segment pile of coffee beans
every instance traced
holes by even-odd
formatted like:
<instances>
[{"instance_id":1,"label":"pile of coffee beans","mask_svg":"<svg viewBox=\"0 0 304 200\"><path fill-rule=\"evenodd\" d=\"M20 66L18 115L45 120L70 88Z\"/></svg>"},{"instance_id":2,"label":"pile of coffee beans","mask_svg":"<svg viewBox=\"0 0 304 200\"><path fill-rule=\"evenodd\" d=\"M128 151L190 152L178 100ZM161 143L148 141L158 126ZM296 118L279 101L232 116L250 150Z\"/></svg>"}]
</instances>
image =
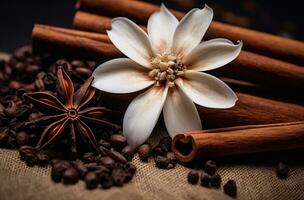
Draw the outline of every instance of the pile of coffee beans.
<instances>
[{"instance_id":1,"label":"pile of coffee beans","mask_svg":"<svg viewBox=\"0 0 304 200\"><path fill-rule=\"evenodd\" d=\"M189 172L187 176L188 183L195 185L199 183L200 180L200 186L211 188L215 188L217 189L221 187L222 180L221 176L217 173L217 167L216 162L212 160L209 160L204 163L203 167L204 168L200 170L194 169ZM235 181L231 180L229 180L224 186L224 192L230 196L232 197L236 197L237 191L237 189Z\"/></svg>"},{"instance_id":2,"label":"pile of coffee beans","mask_svg":"<svg viewBox=\"0 0 304 200\"><path fill-rule=\"evenodd\" d=\"M101 129L97 127L91 126L99 142L99 148L101 153L97 155L91 152L87 152L87 146L80 141L77 145L78 157L75 161L71 155L68 138L63 137L47 148L39 151L35 148L41 133L47 124L42 125L33 123L29 127L24 124L31 123L44 115L38 111L23 99L22 95L27 92L46 91L56 96L58 93L58 89L56 77L56 68L62 65L74 83L75 91L79 88L87 78L91 76L92 72L96 66L95 61L90 61L59 59L53 58L49 55L43 55L37 56L33 54L30 47L22 47L15 52L9 61L0 61L0 90L1 94L0 99L0 147L19 149L20 158L29 166L39 165L40 166L52 165L51 176L53 181L65 184L76 184L80 179L85 181L88 189L94 189L100 185L103 188L109 188L113 186L121 186L131 180L137 168L130 162L133 158L136 150L129 145L126 138L119 132L114 133L106 128ZM96 106L105 106L100 103L98 93L91 102ZM111 116L107 116L106 120L111 120Z\"/></svg>"},{"instance_id":3,"label":"pile of coffee beans","mask_svg":"<svg viewBox=\"0 0 304 200\"><path fill-rule=\"evenodd\" d=\"M148 162L149 158L153 157L155 164L156 167L162 169L171 169L175 167L177 163L177 160L174 154L171 150L171 146L172 140L169 136L166 136L161 138L159 142L156 146L152 148L151 144L147 143L144 144L138 147L138 153L140 160L144 162Z\"/></svg>"}]
</instances>

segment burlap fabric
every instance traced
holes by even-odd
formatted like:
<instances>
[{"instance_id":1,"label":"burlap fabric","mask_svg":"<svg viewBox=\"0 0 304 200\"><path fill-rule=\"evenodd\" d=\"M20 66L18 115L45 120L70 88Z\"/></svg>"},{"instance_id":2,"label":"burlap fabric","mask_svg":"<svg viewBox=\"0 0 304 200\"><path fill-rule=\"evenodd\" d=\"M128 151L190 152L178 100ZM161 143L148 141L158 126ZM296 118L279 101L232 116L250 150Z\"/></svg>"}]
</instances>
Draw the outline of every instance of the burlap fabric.
<instances>
[{"instance_id":1,"label":"burlap fabric","mask_svg":"<svg viewBox=\"0 0 304 200\"><path fill-rule=\"evenodd\" d=\"M162 170L155 167L152 159L147 163L141 162L136 155L132 162L137 166L137 171L133 180L128 184L120 188L113 188L108 190L96 189L92 191L85 189L85 184L81 180L77 185L67 186L52 182L50 178L50 168L34 167L27 167L24 163L20 161L18 152L15 150L10 150L0 149L0 199L3 200L38 200L42 199L47 200L72 200L83 199L98 200L102 199L127 200L159 199L170 200L184 200L188 199L195 200L218 200L233 199L223 193L222 189L211 189L202 187L198 185L194 186L188 184L186 178L189 168L179 164L174 169L168 170ZM218 159L220 166L219 172L222 176L223 182L226 182L230 178L236 180L238 188L238 195L237 199L254 199L258 200L263 199L304 199L304 169L300 159L304 152L295 151L287 152L241 156ZM278 159L287 159L291 169L287 180L281 180L276 177L275 172L275 164ZM152 140L163 133L158 129Z\"/></svg>"},{"instance_id":2,"label":"burlap fabric","mask_svg":"<svg viewBox=\"0 0 304 200\"><path fill-rule=\"evenodd\" d=\"M223 193L222 189L211 189L202 187L198 185L194 186L188 184L186 178L189 169L183 165L179 165L175 168L170 170L162 170L155 167L152 159L147 163L141 162L136 155L132 162L137 166L137 171L133 180L128 184L120 188L112 188L108 190L96 189L92 191L85 189L85 183L82 181L75 185L69 186L52 182L50 178L50 167L46 168L38 167L27 167L24 163L20 161L18 152L14 150L0 149L0 200L74 200L83 199L98 200L102 199L107 200L163 200L218 200L233 199ZM296 151L282 152L244 156L240 156L231 158L219 159L220 167L219 172L221 175L224 183L230 178L236 181L238 188L238 195L237 199L252 199L256 200L267 199L297 200L304 199L304 167L303 155L304 151L294 150ZM276 176L274 171L276 161L284 159L292 166L287 180L279 180ZM150 142L155 143L157 138L161 135L165 134L163 124L159 124ZM7 58L7 55L0 55L1 58Z\"/></svg>"}]
</instances>

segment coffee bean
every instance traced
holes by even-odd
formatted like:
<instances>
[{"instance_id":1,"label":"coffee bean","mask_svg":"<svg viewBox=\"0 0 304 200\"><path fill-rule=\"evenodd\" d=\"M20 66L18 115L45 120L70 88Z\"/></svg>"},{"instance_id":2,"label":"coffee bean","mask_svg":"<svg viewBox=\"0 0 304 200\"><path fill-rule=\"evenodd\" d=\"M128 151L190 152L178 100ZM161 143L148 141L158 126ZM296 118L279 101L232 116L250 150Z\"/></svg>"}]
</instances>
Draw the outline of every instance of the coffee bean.
<instances>
[{"instance_id":1,"label":"coffee bean","mask_svg":"<svg viewBox=\"0 0 304 200\"><path fill-rule=\"evenodd\" d=\"M279 162L276 168L276 173L278 178L282 179L286 179L288 176L289 170L290 170L288 166L284 163L283 162Z\"/></svg>"},{"instance_id":2,"label":"coffee bean","mask_svg":"<svg viewBox=\"0 0 304 200\"><path fill-rule=\"evenodd\" d=\"M91 162L95 162L95 158L94 153L90 152L85 153L82 157L82 160L85 162L90 163Z\"/></svg>"},{"instance_id":3,"label":"coffee bean","mask_svg":"<svg viewBox=\"0 0 304 200\"><path fill-rule=\"evenodd\" d=\"M75 60L71 61L71 64L74 69L75 69L79 67L86 67L86 65L83 61L79 60Z\"/></svg>"},{"instance_id":4,"label":"coffee bean","mask_svg":"<svg viewBox=\"0 0 304 200\"><path fill-rule=\"evenodd\" d=\"M38 164L41 166L47 166L49 162L49 158L46 154L39 152L38 154L37 152L37 156Z\"/></svg>"},{"instance_id":5,"label":"coffee bean","mask_svg":"<svg viewBox=\"0 0 304 200\"><path fill-rule=\"evenodd\" d=\"M125 163L127 162L127 159L120 153L114 150L113 150L109 152L109 154L114 160L118 162Z\"/></svg>"},{"instance_id":6,"label":"coffee bean","mask_svg":"<svg viewBox=\"0 0 304 200\"><path fill-rule=\"evenodd\" d=\"M149 157L151 156L151 153L152 149L150 144L148 143L146 143L138 147L138 152L140 160L144 162L147 162Z\"/></svg>"},{"instance_id":7,"label":"coffee bean","mask_svg":"<svg viewBox=\"0 0 304 200\"><path fill-rule=\"evenodd\" d=\"M9 137L9 129L4 129L6 130L1 129L3 130L0 130L0 147L4 147L5 146L7 141Z\"/></svg>"},{"instance_id":8,"label":"coffee bean","mask_svg":"<svg viewBox=\"0 0 304 200\"><path fill-rule=\"evenodd\" d=\"M113 168L115 163L115 161L113 160L114 159L108 156L104 157L102 157L97 161L104 166L108 168Z\"/></svg>"},{"instance_id":9,"label":"coffee bean","mask_svg":"<svg viewBox=\"0 0 304 200\"><path fill-rule=\"evenodd\" d=\"M204 171L209 174L212 175L216 172L217 169L216 162L212 160L208 160L204 165Z\"/></svg>"},{"instance_id":10,"label":"coffee bean","mask_svg":"<svg viewBox=\"0 0 304 200\"><path fill-rule=\"evenodd\" d=\"M106 176L102 176L100 182L102 186L103 189L108 189L112 187L113 185L113 181L111 175L104 175Z\"/></svg>"},{"instance_id":11,"label":"coffee bean","mask_svg":"<svg viewBox=\"0 0 304 200\"><path fill-rule=\"evenodd\" d=\"M103 139L100 139L98 143L99 145L109 149L111 147L111 143Z\"/></svg>"},{"instance_id":12,"label":"coffee bean","mask_svg":"<svg viewBox=\"0 0 304 200\"><path fill-rule=\"evenodd\" d=\"M177 164L177 158L176 158L174 153L172 152L168 152L166 155L167 158L169 159L170 163L174 165Z\"/></svg>"},{"instance_id":13,"label":"coffee bean","mask_svg":"<svg viewBox=\"0 0 304 200\"><path fill-rule=\"evenodd\" d=\"M136 170L136 166L135 165L131 163L127 163L126 166L126 170L131 174L135 174Z\"/></svg>"},{"instance_id":14,"label":"coffee bean","mask_svg":"<svg viewBox=\"0 0 304 200\"><path fill-rule=\"evenodd\" d=\"M157 147L153 148L153 150L152 154L155 156L166 156L167 152L163 151L161 147L159 146L155 146Z\"/></svg>"},{"instance_id":15,"label":"coffee bean","mask_svg":"<svg viewBox=\"0 0 304 200\"><path fill-rule=\"evenodd\" d=\"M57 159L52 159L50 162L50 164L52 167L59 162L61 161Z\"/></svg>"},{"instance_id":16,"label":"coffee bean","mask_svg":"<svg viewBox=\"0 0 304 200\"><path fill-rule=\"evenodd\" d=\"M210 182L212 187L217 188L219 188L221 185L221 180L222 182L221 177L220 175L216 173L217 174L212 175L211 178Z\"/></svg>"},{"instance_id":17,"label":"coffee bean","mask_svg":"<svg viewBox=\"0 0 304 200\"><path fill-rule=\"evenodd\" d=\"M162 156L157 156L155 160L156 167L163 169L167 169L170 162L171 161L167 158Z\"/></svg>"},{"instance_id":18,"label":"coffee bean","mask_svg":"<svg viewBox=\"0 0 304 200\"><path fill-rule=\"evenodd\" d=\"M21 88L23 84L22 83L18 81L13 80L11 81L10 82L8 86L11 90L12 89L17 90Z\"/></svg>"},{"instance_id":19,"label":"coffee bean","mask_svg":"<svg viewBox=\"0 0 304 200\"><path fill-rule=\"evenodd\" d=\"M171 147L172 141L171 137L167 136L166 136L162 138L161 137L159 144L163 150L167 151L166 152L170 151Z\"/></svg>"},{"instance_id":20,"label":"coffee bean","mask_svg":"<svg viewBox=\"0 0 304 200\"><path fill-rule=\"evenodd\" d=\"M51 173L51 177L54 182L60 182L62 178L64 172L69 168L70 168L70 164L68 162L62 161L58 161L57 164L56 162L52 168Z\"/></svg>"},{"instance_id":21,"label":"coffee bean","mask_svg":"<svg viewBox=\"0 0 304 200\"><path fill-rule=\"evenodd\" d=\"M210 186L211 178L212 177L208 174L203 172L200 177L200 180L201 186L208 187Z\"/></svg>"},{"instance_id":22,"label":"coffee bean","mask_svg":"<svg viewBox=\"0 0 304 200\"><path fill-rule=\"evenodd\" d=\"M236 197L237 195L237 188L236 184L234 180L228 180L226 184L223 187L225 194L226 194L232 197Z\"/></svg>"},{"instance_id":23,"label":"coffee bean","mask_svg":"<svg viewBox=\"0 0 304 200\"><path fill-rule=\"evenodd\" d=\"M196 170L192 170L188 173L187 178L188 182L191 184L197 184L199 179L199 172Z\"/></svg>"},{"instance_id":24,"label":"coffee bean","mask_svg":"<svg viewBox=\"0 0 304 200\"><path fill-rule=\"evenodd\" d=\"M114 134L112 135L111 135L110 139L111 143L114 148L119 150L123 148L125 145L126 147L127 141L126 137L120 134Z\"/></svg>"},{"instance_id":25,"label":"coffee bean","mask_svg":"<svg viewBox=\"0 0 304 200\"><path fill-rule=\"evenodd\" d=\"M129 161L133 159L135 152L135 150L132 146L128 145L126 146L122 149L121 154Z\"/></svg>"},{"instance_id":26,"label":"coffee bean","mask_svg":"<svg viewBox=\"0 0 304 200\"><path fill-rule=\"evenodd\" d=\"M71 167L66 170L64 172L62 176L64 183L65 184L74 184L78 182L79 178L79 174L77 170L73 167Z\"/></svg>"},{"instance_id":27,"label":"coffee bean","mask_svg":"<svg viewBox=\"0 0 304 200\"><path fill-rule=\"evenodd\" d=\"M88 69L90 68L82 67L77 67L75 70L76 73L80 76L84 78L89 78L92 74L92 70Z\"/></svg>"},{"instance_id":28,"label":"coffee bean","mask_svg":"<svg viewBox=\"0 0 304 200\"><path fill-rule=\"evenodd\" d=\"M112 172L112 177L114 185L118 186L122 186L125 181L125 173L123 169L119 168L114 168Z\"/></svg>"},{"instance_id":29,"label":"coffee bean","mask_svg":"<svg viewBox=\"0 0 304 200\"><path fill-rule=\"evenodd\" d=\"M84 166L90 171L95 171L98 167L98 163L96 162L93 162L89 163L85 163Z\"/></svg>"},{"instance_id":30,"label":"coffee bean","mask_svg":"<svg viewBox=\"0 0 304 200\"><path fill-rule=\"evenodd\" d=\"M16 134L16 140L18 145L21 146L27 145L29 142L29 137L27 133L23 131L19 132Z\"/></svg>"},{"instance_id":31,"label":"coffee bean","mask_svg":"<svg viewBox=\"0 0 304 200\"><path fill-rule=\"evenodd\" d=\"M86 187L89 189L93 189L97 188L99 181L97 176L95 172L89 172L85 175L84 180L86 184Z\"/></svg>"},{"instance_id":32,"label":"coffee bean","mask_svg":"<svg viewBox=\"0 0 304 200\"><path fill-rule=\"evenodd\" d=\"M82 178L88 173L88 169L87 168L82 161L78 160L71 162L71 165L79 172L80 178Z\"/></svg>"}]
</instances>

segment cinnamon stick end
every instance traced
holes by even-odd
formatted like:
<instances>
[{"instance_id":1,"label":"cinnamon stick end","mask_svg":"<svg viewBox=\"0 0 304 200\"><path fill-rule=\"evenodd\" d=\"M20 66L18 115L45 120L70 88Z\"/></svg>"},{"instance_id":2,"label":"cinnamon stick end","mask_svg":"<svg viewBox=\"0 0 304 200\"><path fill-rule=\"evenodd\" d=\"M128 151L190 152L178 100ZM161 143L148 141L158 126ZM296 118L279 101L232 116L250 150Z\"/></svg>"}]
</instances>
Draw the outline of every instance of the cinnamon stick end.
<instances>
[{"instance_id":1,"label":"cinnamon stick end","mask_svg":"<svg viewBox=\"0 0 304 200\"><path fill-rule=\"evenodd\" d=\"M175 136L172 142L172 149L177 159L183 162L189 162L194 160L195 158L196 153L197 149L192 136L190 135L184 134L180 134L176 136Z\"/></svg>"}]
</instances>

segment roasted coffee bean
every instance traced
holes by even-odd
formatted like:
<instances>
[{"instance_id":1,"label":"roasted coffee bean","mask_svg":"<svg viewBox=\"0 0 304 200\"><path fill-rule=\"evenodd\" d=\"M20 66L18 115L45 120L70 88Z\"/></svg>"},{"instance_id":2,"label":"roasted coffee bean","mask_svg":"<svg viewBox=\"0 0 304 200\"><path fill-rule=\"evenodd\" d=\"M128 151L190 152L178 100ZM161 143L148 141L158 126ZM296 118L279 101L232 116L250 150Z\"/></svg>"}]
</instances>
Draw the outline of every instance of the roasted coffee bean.
<instances>
[{"instance_id":1,"label":"roasted coffee bean","mask_svg":"<svg viewBox=\"0 0 304 200\"><path fill-rule=\"evenodd\" d=\"M10 117L15 117L17 114L18 110L16 105L14 101L10 101L8 105L9 106L5 108L4 111L5 114Z\"/></svg>"},{"instance_id":2,"label":"roasted coffee bean","mask_svg":"<svg viewBox=\"0 0 304 200\"><path fill-rule=\"evenodd\" d=\"M70 164L68 162L62 161L58 161L57 164L56 162L52 168L51 173L51 177L54 182L60 182L62 178L64 172L69 168L70 168Z\"/></svg>"},{"instance_id":3,"label":"roasted coffee bean","mask_svg":"<svg viewBox=\"0 0 304 200\"><path fill-rule=\"evenodd\" d=\"M35 86L38 91L42 91L45 90L45 85L43 80L41 79L36 79L35 82Z\"/></svg>"},{"instance_id":4,"label":"roasted coffee bean","mask_svg":"<svg viewBox=\"0 0 304 200\"><path fill-rule=\"evenodd\" d=\"M79 67L86 67L86 65L83 61L79 60L75 60L71 61L71 64L74 69L75 69Z\"/></svg>"},{"instance_id":5,"label":"roasted coffee bean","mask_svg":"<svg viewBox=\"0 0 304 200\"><path fill-rule=\"evenodd\" d=\"M113 186L113 182L112 178L110 174L105 174L105 175L101 177L100 183L101 183L103 189L108 189L112 187Z\"/></svg>"},{"instance_id":6,"label":"roasted coffee bean","mask_svg":"<svg viewBox=\"0 0 304 200\"><path fill-rule=\"evenodd\" d=\"M98 143L99 145L109 149L111 147L111 143L103 139L100 139Z\"/></svg>"},{"instance_id":7,"label":"roasted coffee bean","mask_svg":"<svg viewBox=\"0 0 304 200\"><path fill-rule=\"evenodd\" d=\"M96 161L94 153L90 152L85 153L82 157L82 160L87 163L94 162Z\"/></svg>"},{"instance_id":8,"label":"roasted coffee bean","mask_svg":"<svg viewBox=\"0 0 304 200\"><path fill-rule=\"evenodd\" d=\"M150 144L148 143L146 143L138 147L138 154L141 161L146 162L148 161L148 159L151 155L151 153L152 149Z\"/></svg>"},{"instance_id":9,"label":"roasted coffee bean","mask_svg":"<svg viewBox=\"0 0 304 200\"><path fill-rule=\"evenodd\" d=\"M283 162L279 162L276 168L276 173L278 178L282 179L286 179L288 176L289 170L290 170L288 166L284 163Z\"/></svg>"},{"instance_id":10,"label":"roasted coffee bean","mask_svg":"<svg viewBox=\"0 0 304 200\"><path fill-rule=\"evenodd\" d=\"M61 161L57 159L52 159L50 162L50 164L52 167L59 162Z\"/></svg>"},{"instance_id":11,"label":"roasted coffee bean","mask_svg":"<svg viewBox=\"0 0 304 200\"><path fill-rule=\"evenodd\" d=\"M160 146L156 146L153 150L152 154L155 156L166 156L167 152L163 151L161 147Z\"/></svg>"},{"instance_id":12,"label":"roasted coffee bean","mask_svg":"<svg viewBox=\"0 0 304 200\"><path fill-rule=\"evenodd\" d=\"M132 146L128 145L126 146L122 149L121 154L129 161L133 159L135 152L135 150Z\"/></svg>"},{"instance_id":13,"label":"roasted coffee bean","mask_svg":"<svg viewBox=\"0 0 304 200\"><path fill-rule=\"evenodd\" d=\"M38 119L43 115L41 113L35 112L33 113L31 113L28 118L28 121L33 121Z\"/></svg>"},{"instance_id":14,"label":"roasted coffee bean","mask_svg":"<svg viewBox=\"0 0 304 200\"><path fill-rule=\"evenodd\" d=\"M169 163L167 167L167 169L173 169L176 165L177 164Z\"/></svg>"},{"instance_id":15,"label":"roasted coffee bean","mask_svg":"<svg viewBox=\"0 0 304 200\"><path fill-rule=\"evenodd\" d=\"M89 163L85 163L84 166L90 171L95 171L97 169L99 164L96 162L93 162Z\"/></svg>"},{"instance_id":16,"label":"roasted coffee bean","mask_svg":"<svg viewBox=\"0 0 304 200\"><path fill-rule=\"evenodd\" d=\"M32 65L28 65L25 69L25 72L28 74L33 74L37 73L40 69L40 67L39 66L35 64L30 64Z\"/></svg>"},{"instance_id":17,"label":"roasted coffee bean","mask_svg":"<svg viewBox=\"0 0 304 200\"><path fill-rule=\"evenodd\" d=\"M84 164L82 161L75 161L73 162L72 163L73 167L78 171L81 178L83 178L88 172L87 166L86 168Z\"/></svg>"},{"instance_id":18,"label":"roasted coffee bean","mask_svg":"<svg viewBox=\"0 0 304 200\"><path fill-rule=\"evenodd\" d=\"M79 174L77 170L73 167L71 167L66 170L64 172L62 176L64 183L65 184L74 184L78 182L79 178Z\"/></svg>"},{"instance_id":19,"label":"roasted coffee bean","mask_svg":"<svg viewBox=\"0 0 304 200\"><path fill-rule=\"evenodd\" d=\"M97 188L99 181L97 176L95 172L89 172L85 175L84 180L86 184L86 187L89 189L93 189Z\"/></svg>"},{"instance_id":20,"label":"roasted coffee bean","mask_svg":"<svg viewBox=\"0 0 304 200\"><path fill-rule=\"evenodd\" d=\"M0 130L0 147L4 147L5 146L7 141L8 141L9 135L9 129L4 129L6 130L1 129L3 130Z\"/></svg>"},{"instance_id":21,"label":"roasted coffee bean","mask_svg":"<svg viewBox=\"0 0 304 200\"><path fill-rule=\"evenodd\" d=\"M201 186L208 187L210 186L211 178L212 177L208 174L203 172L200 177L200 182Z\"/></svg>"},{"instance_id":22,"label":"roasted coffee bean","mask_svg":"<svg viewBox=\"0 0 304 200\"><path fill-rule=\"evenodd\" d=\"M136 166L135 165L131 163L127 163L126 166L125 165L127 171L131 174L135 174L136 170Z\"/></svg>"},{"instance_id":23,"label":"roasted coffee bean","mask_svg":"<svg viewBox=\"0 0 304 200\"><path fill-rule=\"evenodd\" d=\"M35 152L35 149L33 147L29 146L23 146L19 148L19 152L21 160L24 160L25 162L27 154L30 154Z\"/></svg>"},{"instance_id":24,"label":"roasted coffee bean","mask_svg":"<svg viewBox=\"0 0 304 200\"><path fill-rule=\"evenodd\" d=\"M111 135L110 139L111 143L114 148L119 150L123 148L125 145L126 147L127 141L126 137L120 134L114 134L112 135Z\"/></svg>"},{"instance_id":25,"label":"roasted coffee bean","mask_svg":"<svg viewBox=\"0 0 304 200\"><path fill-rule=\"evenodd\" d=\"M188 173L187 178L188 182L191 184L197 184L199 179L199 174L198 170L192 170Z\"/></svg>"},{"instance_id":26,"label":"roasted coffee bean","mask_svg":"<svg viewBox=\"0 0 304 200\"><path fill-rule=\"evenodd\" d=\"M20 133L19 131L16 135L16 139L17 143L19 146L20 147L28 144L29 142L29 136L26 132L22 131Z\"/></svg>"},{"instance_id":27,"label":"roasted coffee bean","mask_svg":"<svg viewBox=\"0 0 304 200\"><path fill-rule=\"evenodd\" d=\"M232 197L236 197L237 195L237 188L236 184L234 180L228 180L226 184L223 187L225 194L226 194Z\"/></svg>"},{"instance_id":28,"label":"roasted coffee bean","mask_svg":"<svg viewBox=\"0 0 304 200\"><path fill-rule=\"evenodd\" d=\"M88 69L90 68L82 67L77 67L75 70L76 73L80 76L84 78L89 78L92 74L92 70Z\"/></svg>"},{"instance_id":29,"label":"roasted coffee bean","mask_svg":"<svg viewBox=\"0 0 304 200\"><path fill-rule=\"evenodd\" d=\"M172 141L171 137L167 136L166 136L162 138L161 137L159 144L163 150L165 150L170 151L171 147Z\"/></svg>"},{"instance_id":30,"label":"roasted coffee bean","mask_svg":"<svg viewBox=\"0 0 304 200\"><path fill-rule=\"evenodd\" d=\"M99 146L99 154L103 156L107 156L109 153L110 151L111 150L103 146Z\"/></svg>"},{"instance_id":31,"label":"roasted coffee bean","mask_svg":"<svg viewBox=\"0 0 304 200\"><path fill-rule=\"evenodd\" d=\"M176 158L174 153L172 152L168 152L166 155L166 156L170 161L170 163L174 165L177 164L177 158Z\"/></svg>"},{"instance_id":32,"label":"roasted coffee bean","mask_svg":"<svg viewBox=\"0 0 304 200\"><path fill-rule=\"evenodd\" d=\"M46 154L39 152L38 154L37 152L37 156L38 164L41 166L47 166L49 162L49 158Z\"/></svg>"},{"instance_id":33,"label":"roasted coffee bean","mask_svg":"<svg viewBox=\"0 0 304 200\"><path fill-rule=\"evenodd\" d=\"M112 171L110 169L102 165L101 165L97 167L94 172L100 177L104 175L104 174L108 174Z\"/></svg>"},{"instance_id":34,"label":"roasted coffee bean","mask_svg":"<svg viewBox=\"0 0 304 200\"><path fill-rule=\"evenodd\" d=\"M112 176L113 182L115 186L122 186L124 184L125 180L125 171L121 168L114 168L112 172Z\"/></svg>"},{"instance_id":35,"label":"roasted coffee bean","mask_svg":"<svg viewBox=\"0 0 304 200\"><path fill-rule=\"evenodd\" d=\"M162 156L157 156L155 159L155 163L157 168L163 169L167 169L170 162L171 161L167 158Z\"/></svg>"},{"instance_id":36,"label":"roasted coffee bean","mask_svg":"<svg viewBox=\"0 0 304 200\"><path fill-rule=\"evenodd\" d=\"M16 90L20 89L23 85L22 83L18 81L13 80L11 81L10 82L8 86L10 89Z\"/></svg>"},{"instance_id":37,"label":"roasted coffee bean","mask_svg":"<svg viewBox=\"0 0 304 200\"><path fill-rule=\"evenodd\" d=\"M102 157L97 161L101 162L99 163L108 168L113 168L115 163L115 161L113 160L114 159L108 156L104 157Z\"/></svg>"},{"instance_id":38,"label":"roasted coffee bean","mask_svg":"<svg viewBox=\"0 0 304 200\"><path fill-rule=\"evenodd\" d=\"M125 163L127 162L127 159L120 153L114 150L113 150L109 152L109 156L111 156L114 160L118 162Z\"/></svg>"},{"instance_id":39,"label":"roasted coffee bean","mask_svg":"<svg viewBox=\"0 0 304 200\"><path fill-rule=\"evenodd\" d=\"M221 177L220 175L216 173L217 174L212 175L211 178L210 182L212 187L217 188L219 188L221 185L221 180L222 182Z\"/></svg>"},{"instance_id":40,"label":"roasted coffee bean","mask_svg":"<svg viewBox=\"0 0 304 200\"><path fill-rule=\"evenodd\" d=\"M88 61L86 62L87 66L88 67L92 70L94 70L96 67L96 62L94 61Z\"/></svg>"},{"instance_id":41,"label":"roasted coffee bean","mask_svg":"<svg viewBox=\"0 0 304 200\"><path fill-rule=\"evenodd\" d=\"M216 172L217 169L216 162L212 160L208 160L204 165L204 171L209 174L212 175Z\"/></svg>"}]
</instances>

